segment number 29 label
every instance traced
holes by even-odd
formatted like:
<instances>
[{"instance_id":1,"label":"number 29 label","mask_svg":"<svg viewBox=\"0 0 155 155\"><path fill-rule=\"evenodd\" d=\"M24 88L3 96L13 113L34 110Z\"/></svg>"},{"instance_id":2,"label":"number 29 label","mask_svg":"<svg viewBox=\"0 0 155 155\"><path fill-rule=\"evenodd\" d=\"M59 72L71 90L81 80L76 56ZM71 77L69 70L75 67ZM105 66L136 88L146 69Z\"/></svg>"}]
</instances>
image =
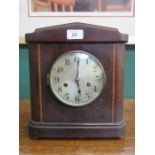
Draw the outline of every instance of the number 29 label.
<instances>
[{"instance_id":1,"label":"number 29 label","mask_svg":"<svg viewBox=\"0 0 155 155\"><path fill-rule=\"evenodd\" d=\"M84 37L84 31L79 29L68 29L67 32L67 38L68 40L75 39L83 39Z\"/></svg>"}]
</instances>

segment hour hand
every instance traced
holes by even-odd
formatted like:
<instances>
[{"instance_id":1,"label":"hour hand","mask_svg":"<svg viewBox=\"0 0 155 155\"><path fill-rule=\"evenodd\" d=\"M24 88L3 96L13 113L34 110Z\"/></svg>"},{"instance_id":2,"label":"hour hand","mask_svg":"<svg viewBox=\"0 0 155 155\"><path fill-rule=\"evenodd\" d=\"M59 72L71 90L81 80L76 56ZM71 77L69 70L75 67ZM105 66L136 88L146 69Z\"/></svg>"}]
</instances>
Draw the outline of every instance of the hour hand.
<instances>
[{"instance_id":1,"label":"hour hand","mask_svg":"<svg viewBox=\"0 0 155 155\"><path fill-rule=\"evenodd\" d=\"M81 91L79 85L79 80L77 80L78 90L79 95L81 95Z\"/></svg>"}]
</instances>

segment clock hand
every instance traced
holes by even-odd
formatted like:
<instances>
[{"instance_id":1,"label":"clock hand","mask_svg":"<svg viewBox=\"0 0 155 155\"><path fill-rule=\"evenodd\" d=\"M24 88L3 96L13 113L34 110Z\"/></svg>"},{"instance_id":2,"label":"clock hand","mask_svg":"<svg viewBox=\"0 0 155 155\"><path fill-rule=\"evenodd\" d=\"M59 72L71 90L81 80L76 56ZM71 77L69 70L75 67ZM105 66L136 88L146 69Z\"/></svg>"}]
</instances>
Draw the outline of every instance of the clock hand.
<instances>
[{"instance_id":1,"label":"clock hand","mask_svg":"<svg viewBox=\"0 0 155 155\"><path fill-rule=\"evenodd\" d=\"M80 80L78 79L79 73L79 58L77 61L77 70L76 81Z\"/></svg>"},{"instance_id":2,"label":"clock hand","mask_svg":"<svg viewBox=\"0 0 155 155\"><path fill-rule=\"evenodd\" d=\"M81 95L81 91L79 87L79 81L77 81L78 88L78 92L80 96Z\"/></svg>"},{"instance_id":3,"label":"clock hand","mask_svg":"<svg viewBox=\"0 0 155 155\"><path fill-rule=\"evenodd\" d=\"M77 65L77 73L75 81L76 81L78 88L78 92L80 96L81 94L81 92L79 84L79 64L80 62L78 58Z\"/></svg>"}]
</instances>

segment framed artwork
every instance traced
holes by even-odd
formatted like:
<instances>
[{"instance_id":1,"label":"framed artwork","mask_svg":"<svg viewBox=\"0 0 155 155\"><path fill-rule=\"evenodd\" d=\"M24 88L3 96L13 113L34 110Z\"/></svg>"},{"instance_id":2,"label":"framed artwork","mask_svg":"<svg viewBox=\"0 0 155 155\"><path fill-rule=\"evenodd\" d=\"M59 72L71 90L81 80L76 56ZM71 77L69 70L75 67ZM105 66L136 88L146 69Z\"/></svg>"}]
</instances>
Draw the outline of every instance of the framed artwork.
<instances>
[{"instance_id":1,"label":"framed artwork","mask_svg":"<svg viewBox=\"0 0 155 155\"><path fill-rule=\"evenodd\" d=\"M29 4L29 16L108 16L117 17L121 16L132 17L134 16L134 0L28 0Z\"/></svg>"}]
</instances>

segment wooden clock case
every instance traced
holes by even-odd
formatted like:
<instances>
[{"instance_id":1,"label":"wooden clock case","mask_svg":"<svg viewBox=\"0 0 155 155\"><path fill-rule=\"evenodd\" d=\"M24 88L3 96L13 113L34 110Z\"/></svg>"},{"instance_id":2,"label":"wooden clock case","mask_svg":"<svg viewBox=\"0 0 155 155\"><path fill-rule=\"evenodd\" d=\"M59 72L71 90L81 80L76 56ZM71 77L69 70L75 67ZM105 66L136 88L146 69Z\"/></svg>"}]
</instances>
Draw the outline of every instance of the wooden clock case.
<instances>
[{"instance_id":1,"label":"wooden clock case","mask_svg":"<svg viewBox=\"0 0 155 155\"><path fill-rule=\"evenodd\" d=\"M80 23L72 23L68 24L37 29L32 33L26 34L26 41L29 47L30 76L31 92L31 120L29 124L29 136L34 139L41 138L123 138L125 123L123 119L123 92L124 66L125 44L128 39L128 35L120 33L117 29ZM64 53L73 50L80 50L88 52L95 56L100 61L104 68L107 78L105 86L99 97L94 101L88 105L76 108L62 104L52 93L48 84L47 76L53 63L57 57ZM83 39L67 39L67 30L84 30Z\"/></svg>"}]
</instances>

